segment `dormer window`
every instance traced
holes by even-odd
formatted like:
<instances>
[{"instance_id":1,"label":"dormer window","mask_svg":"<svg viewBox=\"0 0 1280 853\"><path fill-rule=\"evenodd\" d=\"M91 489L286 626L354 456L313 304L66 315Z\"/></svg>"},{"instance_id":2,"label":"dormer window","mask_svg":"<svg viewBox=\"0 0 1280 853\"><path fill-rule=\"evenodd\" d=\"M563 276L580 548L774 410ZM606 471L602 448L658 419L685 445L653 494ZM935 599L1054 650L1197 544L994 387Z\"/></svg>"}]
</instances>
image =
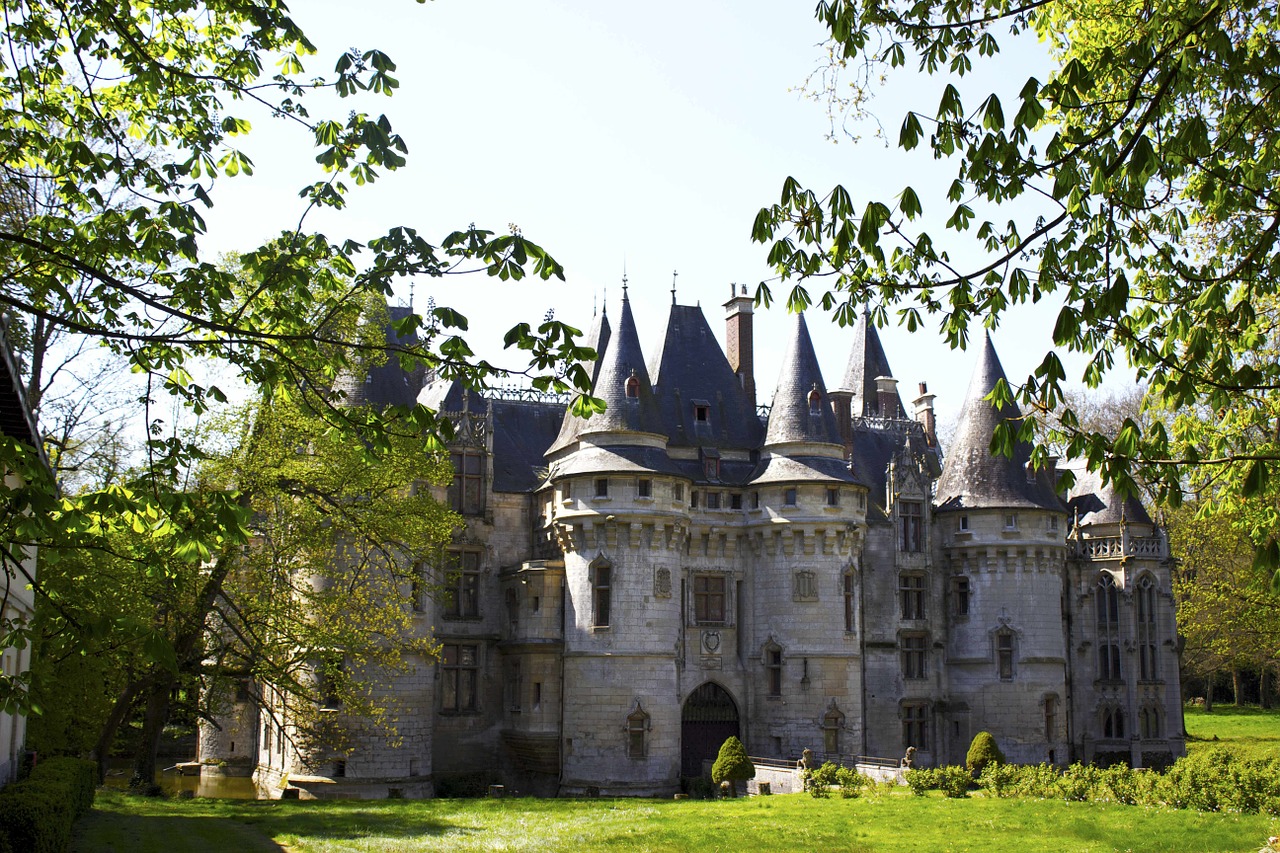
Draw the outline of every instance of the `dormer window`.
<instances>
[{"instance_id":1,"label":"dormer window","mask_svg":"<svg viewBox=\"0 0 1280 853\"><path fill-rule=\"evenodd\" d=\"M693 406L695 426L701 424L709 424L710 408L709 402L702 400L693 400Z\"/></svg>"},{"instance_id":2,"label":"dormer window","mask_svg":"<svg viewBox=\"0 0 1280 853\"><path fill-rule=\"evenodd\" d=\"M631 375L625 380L625 393L627 398L637 399L639 395L639 382L634 370Z\"/></svg>"},{"instance_id":3,"label":"dormer window","mask_svg":"<svg viewBox=\"0 0 1280 853\"><path fill-rule=\"evenodd\" d=\"M821 414L821 395L818 390L815 383L813 388L808 396L808 403L811 416Z\"/></svg>"}]
</instances>

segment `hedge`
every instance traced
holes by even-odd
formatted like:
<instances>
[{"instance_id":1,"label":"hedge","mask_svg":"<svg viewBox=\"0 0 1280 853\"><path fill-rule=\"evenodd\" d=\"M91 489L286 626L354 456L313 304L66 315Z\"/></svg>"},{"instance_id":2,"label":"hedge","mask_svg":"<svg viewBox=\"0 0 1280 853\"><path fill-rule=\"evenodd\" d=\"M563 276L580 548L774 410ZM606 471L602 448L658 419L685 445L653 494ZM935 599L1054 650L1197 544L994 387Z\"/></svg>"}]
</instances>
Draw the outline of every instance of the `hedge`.
<instances>
[{"instance_id":1,"label":"hedge","mask_svg":"<svg viewBox=\"0 0 1280 853\"><path fill-rule=\"evenodd\" d=\"M77 819L89 811L92 806L96 784L96 767L94 763L73 758L52 758L38 763L27 779L0 789L0 853L27 851L31 853L64 853L69 848L72 826Z\"/></svg>"}]
</instances>

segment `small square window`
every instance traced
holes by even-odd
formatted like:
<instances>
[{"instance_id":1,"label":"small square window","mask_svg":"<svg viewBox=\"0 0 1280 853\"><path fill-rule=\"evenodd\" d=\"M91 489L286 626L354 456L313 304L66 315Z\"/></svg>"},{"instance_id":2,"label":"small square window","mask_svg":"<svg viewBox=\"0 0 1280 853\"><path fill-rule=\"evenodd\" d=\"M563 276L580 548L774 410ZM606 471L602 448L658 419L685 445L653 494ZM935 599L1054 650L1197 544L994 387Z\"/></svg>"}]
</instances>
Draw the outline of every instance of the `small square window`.
<instances>
[{"instance_id":1,"label":"small square window","mask_svg":"<svg viewBox=\"0 0 1280 853\"><path fill-rule=\"evenodd\" d=\"M784 490L784 504L787 506L797 506L798 495L796 487L792 487Z\"/></svg>"},{"instance_id":2,"label":"small square window","mask_svg":"<svg viewBox=\"0 0 1280 853\"><path fill-rule=\"evenodd\" d=\"M647 498L652 496L652 481L649 479L640 479L638 482L637 493L639 497Z\"/></svg>"},{"instance_id":3,"label":"small square window","mask_svg":"<svg viewBox=\"0 0 1280 853\"><path fill-rule=\"evenodd\" d=\"M739 493L734 493L730 495L730 508L736 510L742 510L742 495Z\"/></svg>"},{"instance_id":4,"label":"small square window","mask_svg":"<svg viewBox=\"0 0 1280 853\"><path fill-rule=\"evenodd\" d=\"M1055 515L1050 515L1047 520L1047 529L1050 531L1057 531L1059 526L1059 518Z\"/></svg>"},{"instance_id":5,"label":"small square window","mask_svg":"<svg viewBox=\"0 0 1280 853\"><path fill-rule=\"evenodd\" d=\"M609 493L609 482L607 478L599 478L595 480L595 497L607 497Z\"/></svg>"},{"instance_id":6,"label":"small square window","mask_svg":"<svg viewBox=\"0 0 1280 853\"><path fill-rule=\"evenodd\" d=\"M957 531L969 531L969 519L967 515L959 515L957 522Z\"/></svg>"},{"instance_id":7,"label":"small square window","mask_svg":"<svg viewBox=\"0 0 1280 853\"><path fill-rule=\"evenodd\" d=\"M751 496L752 498L752 509L760 509L760 493L757 491L753 491Z\"/></svg>"},{"instance_id":8,"label":"small square window","mask_svg":"<svg viewBox=\"0 0 1280 853\"><path fill-rule=\"evenodd\" d=\"M719 492L712 491L707 493L707 509L721 509L721 493Z\"/></svg>"},{"instance_id":9,"label":"small square window","mask_svg":"<svg viewBox=\"0 0 1280 853\"><path fill-rule=\"evenodd\" d=\"M684 497L684 493L683 484L677 483L673 485L672 495L674 501L683 501Z\"/></svg>"},{"instance_id":10,"label":"small square window","mask_svg":"<svg viewBox=\"0 0 1280 853\"><path fill-rule=\"evenodd\" d=\"M1015 513L1005 513L1005 530L1016 530L1018 527L1018 515Z\"/></svg>"},{"instance_id":11,"label":"small square window","mask_svg":"<svg viewBox=\"0 0 1280 853\"><path fill-rule=\"evenodd\" d=\"M690 504L691 508L697 509L699 507L699 503L700 493L696 490L692 490L690 497Z\"/></svg>"},{"instance_id":12,"label":"small square window","mask_svg":"<svg viewBox=\"0 0 1280 853\"><path fill-rule=\"evenodd\" d=\"M700 423L707 423L709 420L709 413L710 409L709 405L696 404L694 407L695 422Z\"/></svg>"},{"instance_id":13,"label":"small square window","mask_svg":"<svg viewBox=\"0 0 1280 853\"><path fill-rule=\"evenodd\" d=\"M832 507L839 506L840 502L840 494L838 488L827 488L826 493L827 505Z\"/></svg>"}]
</instances>

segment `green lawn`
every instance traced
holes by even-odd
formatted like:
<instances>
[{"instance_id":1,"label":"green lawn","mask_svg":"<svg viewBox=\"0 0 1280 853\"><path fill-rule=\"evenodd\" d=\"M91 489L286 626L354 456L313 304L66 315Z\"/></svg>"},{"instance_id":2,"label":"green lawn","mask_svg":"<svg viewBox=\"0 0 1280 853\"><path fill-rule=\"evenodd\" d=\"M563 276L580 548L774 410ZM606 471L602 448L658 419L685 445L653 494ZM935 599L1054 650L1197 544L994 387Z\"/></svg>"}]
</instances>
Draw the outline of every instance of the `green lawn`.
<instances>
[{"instance_id":1,"label":"green lawn","mask_svg":"<svg viewBox=\"0 0 1280 853\"><path fill-rule=\"evenodd\" d=\"M1185 721L1188 737L1187 747L1189 751L1218 747L1227 747L1240 755L1271 757L1280 754L1280 710L1264 711L1255 707L1239 707L1218 703L1213 713L1206 714L1202 708L1187 706L1185 710Z\"/></svg>"},{"instance_id":2,"label":"green lawn","mask_svg":"<svg viewBox=\"0 0 1280 853\"><path fill-rule=\"evenodd\" d=\"M288 850L303 853L434 851L714 851L972 851L1020 853L1079 851L1257 851L1268 835L1280 832L1280 821L1271 818L1051 801L915 798L904 791L856 800L818 800L796 795L714 802L654 800L477 800L288 802L140 799L115 791L101 792L93 813L79 826L73 850L83 853L149 853Z\"/></svg>"},{"instance_id":3,"label":"green lawn","mask_svg":"<svg viewBox=\"0 0 1280 853\"><path fill-rule=\"evenodd\" d=\"M705 851L869 851L873 853L969 851L988 853L1077 853L1083 851L1170 851L1174 853L1258 851L1270 835L1280 834L1280 819L1254 815L1215 814L1092 803L983 798L949 801L936 794L921 799L902 789L857 800L815 800L801 794L714 802L658 800L474 800L289 802L143 799L115 791L99 791L94 810L78 827L73 849L79 853L201 853L281 851L296 853L406 853L410 851ZM1274 754L1280 747L1280 713L1221 706L1212 715L1188 708L1186 720L1192 750L1218 745L1249 754Z\"/></svg>"}]
</instances>

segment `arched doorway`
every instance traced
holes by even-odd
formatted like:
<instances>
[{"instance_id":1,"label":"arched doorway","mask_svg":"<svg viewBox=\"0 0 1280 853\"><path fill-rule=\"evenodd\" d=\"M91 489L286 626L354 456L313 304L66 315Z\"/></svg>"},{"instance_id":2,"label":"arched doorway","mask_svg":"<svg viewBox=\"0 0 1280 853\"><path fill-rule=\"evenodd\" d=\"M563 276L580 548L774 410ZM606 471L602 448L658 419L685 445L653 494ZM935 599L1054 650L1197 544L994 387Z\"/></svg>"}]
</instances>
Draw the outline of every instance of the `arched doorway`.
<instances>
[{"instance_id":1,"label":"arched doorway","mask_svg":"<svg viewBox=\"0 0 1280 853\"><path fill-rule=\"evenodd\" d=\"M685 702L682 710L681 773L685 776L700 776L704 760L714 760L723 742L731 736L739 736L739 718L736 704L727 691L713 682L707 682L696 689Z\"/></svg>"}]
</instances>

